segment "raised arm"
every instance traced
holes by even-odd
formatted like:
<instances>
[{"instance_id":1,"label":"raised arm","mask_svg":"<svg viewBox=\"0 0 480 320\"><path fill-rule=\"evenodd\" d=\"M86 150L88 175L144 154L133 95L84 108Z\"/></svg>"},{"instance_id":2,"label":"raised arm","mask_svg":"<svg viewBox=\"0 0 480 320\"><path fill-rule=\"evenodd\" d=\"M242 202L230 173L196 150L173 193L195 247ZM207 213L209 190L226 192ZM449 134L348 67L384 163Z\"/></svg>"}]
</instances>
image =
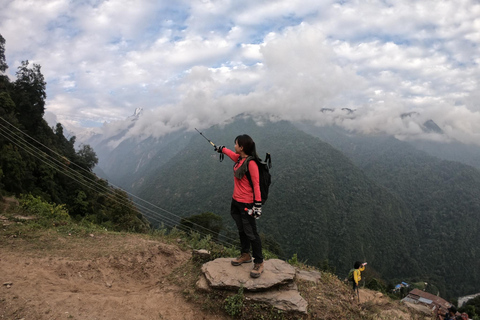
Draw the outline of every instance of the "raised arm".
<instances>
[{"instance_id":1,"label":"raised arm","mask_svg":"<svg viewBox=\"0 0 480 320\"><path fill-rule=\"evenodd\" d=\"M222 148L222 153L223 153L229 157L232 161L236 162L238 160L239 156L238 154L231 150L225 147Z\"/></svg>"}]
</instances>

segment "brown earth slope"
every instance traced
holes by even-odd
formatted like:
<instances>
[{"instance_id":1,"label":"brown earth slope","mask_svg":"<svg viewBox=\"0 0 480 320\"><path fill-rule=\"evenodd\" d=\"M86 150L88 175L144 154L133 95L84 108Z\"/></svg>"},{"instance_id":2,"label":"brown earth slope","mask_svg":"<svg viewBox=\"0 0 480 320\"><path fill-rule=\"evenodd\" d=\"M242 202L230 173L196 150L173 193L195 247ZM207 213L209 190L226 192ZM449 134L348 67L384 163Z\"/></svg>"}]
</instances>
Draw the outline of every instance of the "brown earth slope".
<instances>
[{"instance_id":1,"label":"brown earth slope","mask_svg":"<svg viewBox=\"0 0 480 320\"><path fill-rule=\"evenodd\" d=\"M195 290L195 284L200 274L200 264L192 261L190 252L184 242L179 245L175 239L167 237L97 231L91 233L85 229L66 226L48 229L39 228L27 221L29 217L7 214L0 209L0 319L78 319L103 319L107 320L120 319L231 319L225 312L225 298L236 293L220 292L207 294ZM300 293L308 302L308 315L290 315L254 304L244 303L239 319L427 319L431 318L386 297L380 293L368 290L360 290L360 302L353 298L351 289L331 274L323 274L319 283L296 280Z\"/></svg>"},{"instance_id":2,"label":"brown earth slope","mask_svg":"<svg viewBox=\"0 0 480 320\"><path fill-rule=\"evenodd\" d=\"M26 240L19 236L2 234L0 255L0 319L166 319L226 319L203 311L199 307L184 300L182 288L175 284L175 277L181 276L172 272L191 258L190 254L181 250L176 246L145 239L131 235L115 235L59 236L49 233L36 238Z\"/></svg>"}]
</instances>

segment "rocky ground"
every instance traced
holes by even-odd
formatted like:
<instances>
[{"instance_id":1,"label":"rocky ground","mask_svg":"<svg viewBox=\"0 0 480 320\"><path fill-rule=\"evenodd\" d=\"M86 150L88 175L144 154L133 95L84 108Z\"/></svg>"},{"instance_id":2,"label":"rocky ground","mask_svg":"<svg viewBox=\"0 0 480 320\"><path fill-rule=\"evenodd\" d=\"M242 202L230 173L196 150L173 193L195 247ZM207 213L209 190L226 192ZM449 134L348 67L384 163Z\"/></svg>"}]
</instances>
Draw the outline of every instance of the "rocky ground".
<instances>
[{"instance_id":1,"label":"rocky ground","mask_svg":"<svg viewBox=\"0 0 480 320\"><path fill-rule=\"evenodd\" d=\"M175 284L175 278L183 275L172 273L189 259L191 255L175 246L129 236L88 236L80 239L72 237L58 237L55 245L49 235L44 235L45 239L39 238L37 243L26 242L20 237L3 239L0 252L0 319L167 319L222 319L226 318L201 310L196 304L185 301L183 297L183 288ZM42 248L42 241L47 247Z\"/></svg>"},{"instance_id":2,"label":"rocky ground","mask_svg":"<svg viewBox=\"0 0 480 320\"><path fill-rule=\"evenodd\" d=\"M77 230L39 229L28 227L20 227L28 217L9 217L0 214L0 319L86 319L90 320L99 319L232 319L226 310L232 310L234 300L225 300L239 294L235 285L228 290L213 288L198 288L199 280L208 278L213 284L215 275L205 275L205 265L192 258L192 251L180 240L134 234L102 232L91 233ZM432 318L374 291L360 290L360 302L352 296L350 288L338 280L334 275L326 274L310 279L296 275L286 263L272 260L266 267L264 281L270 277L269 272L279 268L281 264L285 267L289 284L295 286L294 299L301 309L293 314L278 311L278 309L263 305L249 292L245 292L245 303L240 305L236 318L245 319L429 319ZM243 281L239 271L246 265L226 277ZM228 260L217 260L229 271ZM280 278L285 278L284 272L280 272Z\"/></svg>"}]
</instances>

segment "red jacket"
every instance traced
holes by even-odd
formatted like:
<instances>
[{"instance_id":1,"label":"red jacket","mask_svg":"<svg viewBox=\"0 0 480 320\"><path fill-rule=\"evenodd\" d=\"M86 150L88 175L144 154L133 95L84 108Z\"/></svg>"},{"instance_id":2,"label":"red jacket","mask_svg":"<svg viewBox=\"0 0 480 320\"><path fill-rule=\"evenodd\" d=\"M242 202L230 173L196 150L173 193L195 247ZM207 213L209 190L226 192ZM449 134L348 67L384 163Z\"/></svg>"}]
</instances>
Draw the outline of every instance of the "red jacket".
<instances>
[{"instance_id":1,"label":"red jacket","mask_svg":"<svg viewBox=\"0 0 480 320\"><path fill-rule=\"evenodd\" d=\"M258 167L255 161L249 161L248 166L248 171L250 174L254 188L253 191L248 179L246 175L245 175L240 179L234 176L234 184L233 199L237 201L242 203L246 203L261 202L261 195L259 181L259 174ZM224 147L222 152L226 155L236 163L234 167L234 172L239 169L245 160L245 158L239 160L240 156L233 151L228 149Z\"/></svg>"}]
</instances>

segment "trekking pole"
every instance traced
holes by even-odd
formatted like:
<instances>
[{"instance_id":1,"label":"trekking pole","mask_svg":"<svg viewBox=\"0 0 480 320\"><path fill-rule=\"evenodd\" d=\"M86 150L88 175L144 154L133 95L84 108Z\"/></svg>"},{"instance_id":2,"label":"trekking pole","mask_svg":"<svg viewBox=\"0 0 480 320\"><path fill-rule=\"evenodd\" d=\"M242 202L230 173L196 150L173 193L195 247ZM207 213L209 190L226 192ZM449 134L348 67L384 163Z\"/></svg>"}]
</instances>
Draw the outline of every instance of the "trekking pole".
<instances>
[{"instance_id":1,"label":"trekking pole","mask_svg":"<svg viewBox=\"0 0 480 320\"><path fill-rule=\"evenodd\" d=\"M215 151L217 151L217 146L210 140L201 132L196 128L194 129L203 137L214 147ZM224 155L222 152L220 155L220 162L223 161L224 157Z\"/></svg>"},{"instance_id":2,"label":"trekking pole","mask_svg":"<svg viewBox=\"0 0 480 320\"><path fill-rule=\"evenodd\" d=\"M359 296L359 289L357 285L357 293L358 303L360 303Z\"/></svg>"}]
</instances>

